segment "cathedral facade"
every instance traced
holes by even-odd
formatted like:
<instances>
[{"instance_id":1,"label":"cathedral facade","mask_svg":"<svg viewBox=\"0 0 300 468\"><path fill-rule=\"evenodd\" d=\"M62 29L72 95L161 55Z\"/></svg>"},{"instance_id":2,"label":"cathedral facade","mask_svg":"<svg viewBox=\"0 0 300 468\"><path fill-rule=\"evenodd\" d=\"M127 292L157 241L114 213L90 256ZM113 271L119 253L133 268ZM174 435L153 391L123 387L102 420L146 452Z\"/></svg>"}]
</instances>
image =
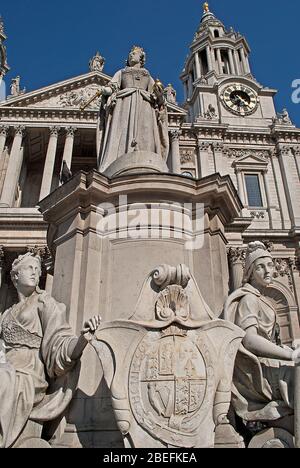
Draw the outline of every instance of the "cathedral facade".
<instances>
[{"instance_id":1,"label":"cathedral facade","mask_svg":"<svg viewBox=\"0 0 300 468\"><path fill-rule=\"evenodd\" d=\"M186 195L186 201L193 197L192 190L209 193L209 231L211 252L217 252L221 243L227 257L225 262L205 248L192 259L201 293L218 317L228 294L242 285L246 244L259 240L265 244L275 260L276 276L268 294L277 312L281 342L288 345L300 337L299 320L300 292L300 131L292 122L286 110L280 113L276 112L274 102L276 90L264 87L253 76L249 61L250 49L246 38L231 29L227 30L221 21L207 7L193 40L181 77L185 96L183 105L176 102L176 92L170 84L164 89L168 112L169 154L167 161L169 173L177 176L179 190ZM123 317L128 317L129 306L124 305L124 310L118 303L118 291L109 286L110 277L118 278L127 274L128 263L135 250L126 251L125 242L112 251L111 255L120 255L120 264L113 264L108 271L96 268L88 274L90 261L74 257L72 266L63 272L63 262L69 263L71 243L65 245L63 250L58 249L68 234L57 235L56 220L62 225L64 216L68 224L66 207L62 203L60 215L54 213L52 203L58 190L61 197L69 198L69 207L73 206L69 187L81 197L82 226L84 222L85 198L82 187L102 186L103 193L111 193L104 176L95 174L98 163L96 133L99 122L99 97L85 106L112 78L105 73L104 60L98 52L90 61L88 73L28 93L20 88L20 79L13 80L10 95L0 103L0 313L5 310L14 302L15 294L9 275L11 263L18 255L27 251L38 251L43 259L43 287L67 305L71 325L78 330L78 310L90 303L88 299L82 299L78 293L81 287L89 288L90 280L87 274L100 276L97 294L104 297L94 305L95 314L99 304L113 304ZM3 77L8 69L2 44L6 39L3 26L0 31L2 64L1 71ZM201 255L208 264L208 270L212 272L210 281L202 271L197 272L197 263L201 262ZM57 277L64 278L68 273L71 291L60 290ZM76 240L75 252L84 251L84 242L93 243L86 237L81 244ZM94 384L79 396L82 400L98 386ZM126 286L128 304L136 292ZM106 412L107 396L101 398L102 411ZM82 268L76 284L74 270ZM55 249L48 246L55 237ZM102 429L111 425L106 421L102 422ZM76 225L77 235L81 227L79 221ZM214 220L214 212L218 212L218 220ZM84 427L80 438L86 437ZM137 187L134 201L138 202ZM223 185L227 187L223 198ZM85 270L85 283L81 283ZM72 428L72 413L69 422ZM87 432L94 430L91 425Z\"/></svg>"}]
</instances>

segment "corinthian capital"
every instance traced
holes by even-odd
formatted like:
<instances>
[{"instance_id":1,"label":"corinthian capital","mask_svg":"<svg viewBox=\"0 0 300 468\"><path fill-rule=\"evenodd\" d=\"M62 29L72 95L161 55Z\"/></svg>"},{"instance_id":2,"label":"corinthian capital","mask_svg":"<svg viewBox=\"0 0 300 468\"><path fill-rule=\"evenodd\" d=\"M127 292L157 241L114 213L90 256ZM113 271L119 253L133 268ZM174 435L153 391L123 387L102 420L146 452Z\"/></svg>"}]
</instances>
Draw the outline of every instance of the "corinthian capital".
<instances>
[{"instance_id":1,"label":"corinthian capital","mask_svg":"<svg viewBox=\"0 0 300 468\"><path fill-rule=\"evenodd\" d=\"M295 146L293 149L294 155L296 156L300 156L300 146Z\"/></svg>"},{"instance_id":2,"label":"corinthian capital","mask_svg":"<svg viewBox=\"0 0 300 468\"><path fill-rule=\"evenodd\" d=\"M0 246L0 268L3 268L4 264L4 259L5 253L4 255L4 250L3 246Z\"/></svg>"},{"instance_id":3,"label":"corinthian capital","mask_svg":"<svg viewBox=\"0 0 300 468\"><path fill-rule=\"evenodd\" d=\"M289 156L291 154L291 150L290 146L284 145L286 146L282 146L280 149L280 153L284 156Z\"/></svg>"},{"instance_id":4,"label":"corinthian capital","mask_svg":"<svg viewBox=\"0 0 300 468\"><path fill-rule=\"evenodd\" d=\"M222 142L213 142L213 147L216 152L222 152L224 148L224 143Z\"/></svg>"},{"instance_id":5,"label":"corinthian capital","mask_svg":"<svg viewBox=\"0 0 300 468\"><path fill-rule=\"evenodd\" d=\"M53 126L49 128L50 136L54 136L58 137L60 131L60 127L56 126Z\"/></svg>"},{"instance_id":6,"label":"corinthian capital","mask_svg":"<svg viewBox=\"0 0 300 468\"><path fill-rule=\"evenodd\" d=\"M7 125L1 125L0 128L0 135L5 136L5 138L8 134L9 130L9 126Z\"/></svg>"},{"instance_id":7,"label":"corinthian capital","mask_svg":"<svg viewBox=\"0 0 300 468\"><path fill-rule=\"evenodd\" d=\"M77 128L75 127L67 127L65 128L66 134L66 136L69 137L74 137L75 133L77 130Z\"/></svg>"},{"instance_id":8,"label":"corinthian capital","mask_svg":"<svg viewBox=\"0 0 300 468\"><path fill-rule=\"evenodd\" d=\"M182 132L178 129L174 129L169 132L170 134L170 136L172 141L176 141L179 140L181 133Z\"/></svg>"},{"instance_id":9,"label":"corinthian capital","mask_svg":"<svg viewBox=\"0 0 300 468\"><path fill-rule=\"evenodd\" d=\"M14 127L15 135L16 136L18 135L23 137L25 135L26 127L21 125L19 125Z\"/></svg>"},{"instance_id":10,"label":"corinthian capital","mask_svg":"<svg viewBox=\"0 0 300 468\"><path fill-rule=\"evenodd\" d=\"M210 147L210 143L209 142L199 141L198 142L198 146L201 151L208 151Z\"/></svg>"},{"instance_id":11,"label":"corinthian capital","mask_svg":"<svg viewBox=\"0 0 300 468\"><path fill-rule=\"evenodd\" d=\"M245 262L246 254L246 249L237 247L238 248L230 248L228 252L228 257L231 264L239 263L243 263Z\"/></svg>"}]
</instances>

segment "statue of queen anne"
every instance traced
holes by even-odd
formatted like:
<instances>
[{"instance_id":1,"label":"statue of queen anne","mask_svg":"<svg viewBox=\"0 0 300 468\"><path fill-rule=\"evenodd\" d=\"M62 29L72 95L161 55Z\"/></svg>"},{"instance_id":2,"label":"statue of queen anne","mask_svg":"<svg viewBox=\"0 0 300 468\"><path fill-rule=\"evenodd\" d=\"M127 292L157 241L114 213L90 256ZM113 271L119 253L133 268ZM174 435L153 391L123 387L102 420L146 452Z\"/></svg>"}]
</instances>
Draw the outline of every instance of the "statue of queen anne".
<instances>
[{"instance_id":1,"label":"statue of queen anne","mask_svg":"<svg viewBox=\"0 0 300 468\"><path fill-rule=\"evenodd\" d=\"M146 59L146 54L142 48L135 46L131 51L128 58L126 67L116 73L108 85L100 89L102 96L100 110L100 116L97 143L99 158L98 165L99 171L103 173L115 160L126 154L136 151L141 151L158 154L166 161L168 156L169 146L167 110L163 87L159 80L155 81L144 67Z\"/></svg>"}]
</instances>

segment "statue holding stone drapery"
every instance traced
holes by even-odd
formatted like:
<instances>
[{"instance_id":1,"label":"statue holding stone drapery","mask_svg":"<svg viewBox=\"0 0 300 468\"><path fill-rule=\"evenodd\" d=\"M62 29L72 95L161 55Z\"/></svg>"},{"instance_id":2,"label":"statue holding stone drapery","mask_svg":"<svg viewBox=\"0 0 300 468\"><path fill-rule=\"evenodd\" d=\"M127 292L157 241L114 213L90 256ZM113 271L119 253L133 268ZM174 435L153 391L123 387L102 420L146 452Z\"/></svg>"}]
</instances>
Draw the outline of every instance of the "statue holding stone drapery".
<instances>
[{"instance_id":1,"label":"statue holding stone drapery","mask_svg":"<svg viewBox=\"0 0 300 468\"><path fill-rule=\"evenodd\" d=\"M131 51L128 58L126 67L116 73L109 84L99 90L102 96L101 100L99 124L97 139L98 152L99 156L98 163L99 172L106 173L110 166L125 155L128 161L134 161L136 166L143 167L143 163L154 159L162 167L161 171L167 171L166 162L169 149L168 124L167 111L163 85L159 80L155 81L144 67L146 55L142 48L135 46Z\"/></svg>"},{"instance_id":2,"label":"statue holding stone drapery","mask_svg":"<svg viewBox=\"0 0 300 468\"><path fill-rule=\"evenodd\" d=\"M40 438L44 422L54 420L64 412L71 400L77 385L79 359L89 340L89 334L94 333L100 323L100 317L95 317L86 323L79 339L74 335L66 320L66 307L58 302L47 293L39 289L38 285L41 274L41 261L40 257L29 253L18 258L13 264L11 274L12 281L17 290L20 302L4 312L0 320L0 448L26 448L30 447L45 448L48 444Z\"/></svg>"}]
</instances>

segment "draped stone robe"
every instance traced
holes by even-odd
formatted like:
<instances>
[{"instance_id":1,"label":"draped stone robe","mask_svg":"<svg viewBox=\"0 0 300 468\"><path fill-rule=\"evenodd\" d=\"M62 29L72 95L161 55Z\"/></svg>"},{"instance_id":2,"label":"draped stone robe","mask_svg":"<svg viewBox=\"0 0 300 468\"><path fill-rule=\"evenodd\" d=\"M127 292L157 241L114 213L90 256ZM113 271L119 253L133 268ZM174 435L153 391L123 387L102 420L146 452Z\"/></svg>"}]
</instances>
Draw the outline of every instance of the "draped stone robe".
<instances>
[{"instance_id":1,"label":"draped stone robe","mask_svg":"<svg viewBox=\"0 0 300 468\"><path fill-rule=\"evenodd\" d=\"M10 447L15 443L29 419L39 422L54 420L65 410L71 399L77 382L72 381L72 373L61 381L62 382L58 389L46 395L49 385L49 380L64 376L73 369L75 363L70 358L68 354L68 348L71 341L75 339L70 327L66 321L65 306L56 302L49 294L38 289L23 303L18 303L4 313L0 320L0 337L4 344L6 362L0 363L0 448Z\"/></svg>"},{"instance_id":2,"label":"draped stone robe","mask_svg":"<svg viewBox=\"0 0 300 468\"><path fill-rule=\"evenodd\" d=\"M112 88L113 94L108 98L103 97L100 111L99 130L97 135L99 158L99 171L103 172L117 159L125 154L137 151L145 151L161 155L165 161L168 156L169 145L168 132L168 120L166 107L159 109L152 93L154 81L149 72L143 68L128 67L117 72L108 86Z\"/></svg>"},{"instance_id":3,"label":"draped stone robe","mask_svg":"<svg viewBox=\"0 0 300 468\"><path fill-rule=\"evenodd\" d=\"M233 405L238 415L246 421L269 421L276 420L294 413L294 362L258 357L249 351L242 345L237 356L234 374L233 397ZM228 299L224 309L223 318L234 323L245 331L251 327L256 327L258 335L269 341L273 341L275 333L276 319L276 313L270 301L250 284L246 284L233 293Z\"/></svg>"}]
</instances>

